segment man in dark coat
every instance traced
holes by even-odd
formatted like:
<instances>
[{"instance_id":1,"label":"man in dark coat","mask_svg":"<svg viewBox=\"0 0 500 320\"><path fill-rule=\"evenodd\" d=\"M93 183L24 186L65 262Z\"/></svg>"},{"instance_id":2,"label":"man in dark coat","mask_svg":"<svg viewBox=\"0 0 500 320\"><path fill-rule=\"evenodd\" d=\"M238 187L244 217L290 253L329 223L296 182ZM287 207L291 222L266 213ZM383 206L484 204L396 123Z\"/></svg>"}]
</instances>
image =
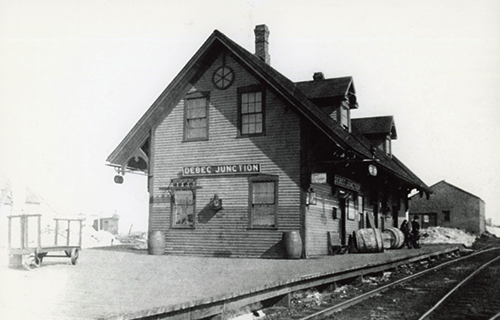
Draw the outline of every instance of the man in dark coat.
<instances>
[{"instance_id":1,"label":"man in dark coat","mask_svg":"<svg viewBox=\"0 0 500 320\"><path fill-rule=\"evenodd\" d=\"M413 219L411 224L412 228L411 233L411 242L414 248L420 248L419 240L420 236L420 231L419 233L420 228L420 224L418 222L418 218L419 218L416 214Z\"/></svg>"},{"instance_id":2,"label":"man in dark coat","mask_svg":"<svg viewBox=\"0 0 500 320\"><path fill-rule=\"evenodd\" d=\"M404 242L408 249L411 249L412 247L410 231L409 225L407 220L404 220L401 225L400 229L404 235Z\"/></svg>"}]
</instances>

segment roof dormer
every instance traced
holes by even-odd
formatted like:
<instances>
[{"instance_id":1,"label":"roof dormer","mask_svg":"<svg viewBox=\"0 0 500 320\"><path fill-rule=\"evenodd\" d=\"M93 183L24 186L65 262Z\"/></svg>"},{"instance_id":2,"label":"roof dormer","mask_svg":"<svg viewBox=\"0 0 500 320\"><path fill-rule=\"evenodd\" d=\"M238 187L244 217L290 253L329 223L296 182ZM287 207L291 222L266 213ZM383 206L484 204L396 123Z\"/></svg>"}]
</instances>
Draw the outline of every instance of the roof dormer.
<instances>
[{"instance_id":1,"label":"roof dormer","mask_svg":"<svg viewBox=\"0 0 500 320\"><path fill-rule=\"evenodd\" d=\"M350 132L351 128L350 110L358 108L355 90L352 77L346 77L325 79L323 73L317 71L313 76L313 81L297 82L296 87L309 99L324 110L328 115L342 127Z\"/></svg>"},{"instance_id":2,"label":"roof dormer","mask_svg":"<svg viewBox=\"0 0 500 320\"><path fill-rule=\"evenodd\" d=\"M378 117L374 117L351 119L352 128L362 134L371 141L374 146L385 152L388 156L392 156L392 148L391 141L397 139L397 134L394 120L393 116L382 116Z\"/></svg>"}]
</instances>

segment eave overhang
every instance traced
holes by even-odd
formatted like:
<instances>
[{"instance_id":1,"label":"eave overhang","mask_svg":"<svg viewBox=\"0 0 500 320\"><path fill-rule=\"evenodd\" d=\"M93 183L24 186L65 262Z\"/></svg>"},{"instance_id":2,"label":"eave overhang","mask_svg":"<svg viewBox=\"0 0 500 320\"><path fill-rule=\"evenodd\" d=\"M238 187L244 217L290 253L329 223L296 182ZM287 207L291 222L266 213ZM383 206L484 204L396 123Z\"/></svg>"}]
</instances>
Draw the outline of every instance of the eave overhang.
<instances>
[{"instance_id":1,"label":"eave overhang","mask_svg":"<svg viewBox=\"0 0 500 320\"><path fill-rule=\"evenodd\" d=\"M189 89L188 84L195 81L210 65L222 50L227 50L235 58L250 72L263 82L285 102L291 106L320 130L338 147L344 150L349 150L360 159L371 159L375 157L379 159L378 165L385 169L396 177L405 181L412 186L427 193L433 192L422 181L394 157L389 159L385 154L376 151L374 152L370 142L365 138L348 132L342 128L304 94L297 85L270 66L228 38L216 29L200 48L141 118L112 153L108 156L107 161L112 165L124 166L133 154L150 135L152 131L179 102Z\"/></svg>"}]
</instances>

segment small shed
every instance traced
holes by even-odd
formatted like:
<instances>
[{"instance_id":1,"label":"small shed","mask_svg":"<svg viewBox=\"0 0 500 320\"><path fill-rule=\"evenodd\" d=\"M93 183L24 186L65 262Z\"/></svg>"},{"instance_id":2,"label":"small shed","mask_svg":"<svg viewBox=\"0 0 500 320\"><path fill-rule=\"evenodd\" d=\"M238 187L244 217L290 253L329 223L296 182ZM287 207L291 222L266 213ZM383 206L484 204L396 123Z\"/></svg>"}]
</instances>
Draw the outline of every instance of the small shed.
<instances>
[{"instance_id":1,"label":"small shed","mask_svg":"<svg viewBox=\"0 0 500 320\"><path fill-rule=\"evenodd\" d=\"M95 219L93 224L93 228L98 231L103 230L109 232L114 235L118 234L119 226L118 228L119 222L119 218L116 214L111 217Z\"/></svg>"}]
</instances>

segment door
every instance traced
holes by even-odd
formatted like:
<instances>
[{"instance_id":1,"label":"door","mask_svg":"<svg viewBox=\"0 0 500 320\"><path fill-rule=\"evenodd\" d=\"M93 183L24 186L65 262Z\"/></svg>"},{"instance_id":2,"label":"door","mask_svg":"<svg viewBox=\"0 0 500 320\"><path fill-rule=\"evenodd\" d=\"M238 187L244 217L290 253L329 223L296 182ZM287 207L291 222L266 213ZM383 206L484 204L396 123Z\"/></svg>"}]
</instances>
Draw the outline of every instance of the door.
<instances>
[{"instance_id":1,"label":"door","mask_svg":"<svg viewBox=\"0 0 500 320\"><path fill-rule=\"evenodd\" d=\"M392 215L393 223L393 227L398 228L398 210L397 206L393 206L392 209Z\"/></svg>"},{"instance_id":2,"label":"door","mask_svg":"<svg viewBox=\"0 0 500 320\"><path fill-rule=\"evenodd\" d=\"M340 210L341 208L340 225L340 231L341 245L344 246L346 245L346 227L347 213L349 202L348 198L342 196L339 200Z\"/></svg>"},{"instance_id":3,"label":"door","mask_svg":"<svg viewBox=\"0 0 500 320\"><path fill-rule=\"evenodd\" d=\"M425 228L437 226L437 217L436 213L427 213L422 216L422 219L421 228Z\"/></svg>"}]
</instances>

